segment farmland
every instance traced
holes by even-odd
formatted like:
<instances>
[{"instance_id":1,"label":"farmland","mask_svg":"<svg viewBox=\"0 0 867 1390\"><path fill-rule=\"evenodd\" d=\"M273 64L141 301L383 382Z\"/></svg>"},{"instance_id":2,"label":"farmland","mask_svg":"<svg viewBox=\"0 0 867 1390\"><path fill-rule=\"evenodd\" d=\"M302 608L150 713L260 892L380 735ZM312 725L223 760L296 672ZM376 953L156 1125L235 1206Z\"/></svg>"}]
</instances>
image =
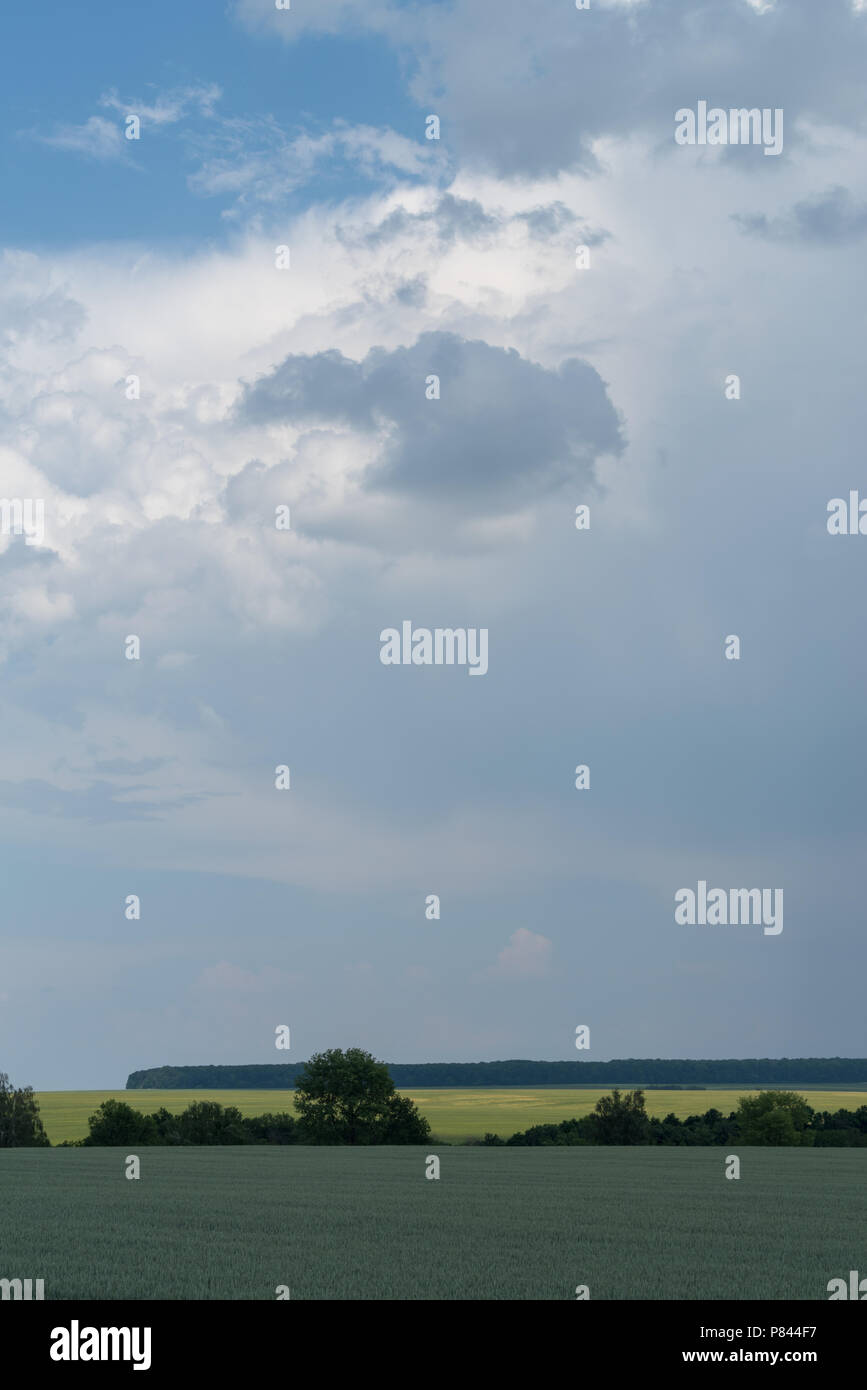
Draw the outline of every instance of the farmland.
<instances>
[{"instance_id":1,"label":"farmland","mask_svg":"<svg viewBox=\"0 0 867 1390\"><path fill-rule=\"evenodd\" d=\"M553 1123L587 1114L608 1088L557 1089L559 1088L477 1088L411 1089L402 1093L411 1096L430 1123L434 1136L445 1142L454 1143L492 1131L504 1138L533 1124ZM52 1144L84 1137L88 1131L87 1119L105 1098L121 1099L140 1111L151 1112L163 1107L177 1114L194 1101L210 1100L237 1107L244 1116L273 1111L293 1112L293 1092L273 1090L141 1090L119 1090L39 1093L38 1097L43 1122ZM646 1091L647 1113L662 1116L672 1111L679 1119L715 1107L726 1114L735 1109L740 1095L750 1093L742 1089L710 1089L695 1091ZM867 1102L863 1090L804 1091L811 1106L817 1110L855 1109Z\"/></svg>"},{"instance_id":2,"label":"farmland","mask_svg":"<svg viewBox=\"0 0 867 1390\"><path fill-rule=\"evenodd\" d=\"M289 1286L292 1299L574 1299L577 1284L587 1284L592 1299L827 1299L827 1280L863 1267L867 1151L740 1148L741 1178L725 1180L725 1150L622 1148L523 1149L443 1148L439 1181L425 1179L425 1148L159 1148L142 1150L140 1181L125 1180L125 1149L0 1150L0 1220L3 1232L1 1277L45 1278L45 1299L275 1299L277 1286Z\"/></svg>"}]
</instances>

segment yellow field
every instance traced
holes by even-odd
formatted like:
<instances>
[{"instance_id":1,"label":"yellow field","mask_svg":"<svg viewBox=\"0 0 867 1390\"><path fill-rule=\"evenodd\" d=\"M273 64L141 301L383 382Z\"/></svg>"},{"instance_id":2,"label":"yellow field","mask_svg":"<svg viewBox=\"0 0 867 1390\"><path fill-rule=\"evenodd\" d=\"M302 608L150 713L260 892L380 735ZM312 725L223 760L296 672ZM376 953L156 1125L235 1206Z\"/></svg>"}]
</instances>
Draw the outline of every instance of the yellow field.
<instances>
[{"instance_id":1,"label":"yellow field","mask_svg":"<svg viewBox=\"0 0 867 1390\"><path fill-rule=\"evenodd\" d=\"M610 1094L610 1088L586 1089L509 1088L505 1089L448 1089L407 1090L430 1123L434 1134L444 1139L457 1140L482 1135L489 1130L505 1138L534 1124L555 1123L590 1113L601 1095ZM672 1112L679 1118L702 1113L714 1106L725 1115L735 1109L741 1095L753 1093L750 1087L738 1090L668 1091L645 1091L647 1114L661 1116ZM856 1109L867 1102L867 1093L860 1091L803 1091L808 1102L814 1110Z\"/></svg>"},{"instance_id":2,"label":"yellow field","mask_svg":"<svg viewBox=\"0 0 867 1390\"><path fill-rule=\"evenodd\" d=\"M421 1088L406 1090L430 1122L434 1137L456 1141L493 1132L505 1138L534 1124L555 1123L590 1112L601 1094L609 1094L609 1089L500 1088L436 1089ZM215 1100L224 1105L234 1105L245 1115L285 1111L294 1114L293 1091L261 1090L110 1090L106 1091L44 1092L38 1094L42 1119L52 1143L84 1137L88 1131L88 1118L105 1099L116 1098L145 1113L163 1107L176 1114L194 1101ZM737 1090L645 1091L648 1114L663 1116L671 1111L680 1118L715 1107L725 1115L735 1109L740 1095L750 1093L750 1087ZM856 1109L867 1102L867 1092L838 1090L815 1091L800 1089L814 1110Z\"/></svg>"}]
</instances>

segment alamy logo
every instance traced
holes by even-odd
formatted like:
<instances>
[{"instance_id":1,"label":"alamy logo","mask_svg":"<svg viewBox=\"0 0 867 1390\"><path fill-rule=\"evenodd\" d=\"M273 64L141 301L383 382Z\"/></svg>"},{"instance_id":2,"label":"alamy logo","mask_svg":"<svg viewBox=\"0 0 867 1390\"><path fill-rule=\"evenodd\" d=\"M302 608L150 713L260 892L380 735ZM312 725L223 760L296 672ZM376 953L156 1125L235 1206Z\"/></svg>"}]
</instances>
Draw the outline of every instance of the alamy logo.
<instances>
[{"instance_id":1,"label":"alamy logo","mask_svg":"<svg viewBox=\"0 0 867 1390\"><path fill-rule=\"evenodd\" d=\"M848 504L844 498L833 498L827 503L828 519L826 524L828 533L832 535L850 535L867 534L867 499L860 500L858 490L850 490Z\"/></svg>"},{"instance_id":2,"label":"alamy logo","mask_svg":"<svg viewBox=\"0 0 867 1390\"><path fill-rule=\"evenodd\" d=\"M147 1327L80 1327L78 1320L73 1319L69 1327L55 1327L51 1333L52 1342L49 1354L53 1361L133 1361L133 1370L149 1370L151 1363L151 1329Z\"/></svg>"},{"instance_id":3,"label":"alamy logo","mask_svg":"<svg viewBox=\"0 0 867 1390\"><path fill-rule=\"evenodd\" d=\"M44 537L44 499L1 498L0 503L0 532L4 535L25 535L25 545L41 544Z\"/></svg>"},{"instance_id":4,"label":"alamy logo","mask_svg":"<svg viewBox=\"0 0 867 1390\"><path fill-rule=\"evenodd\" d=\"M783 109L740 108L727 110L715 107L708 110L707 102L702 100L697 103L697 112L689 108L679 108L675 114L675 140L680 145L736 145L743 144L764 145L764 155L779 155L783 148Z\"/></svg>"},{"instance_id":5,"label":"alamy logo","mask_svg":"<svg viewBox=\"0 0 867 1390\"><path fill-rule=\"evenodd\" d=\"M44 1301L44 1279L35 1280L15 1278L14 1279L2 1278L0 1282L0 1300ZM35 1282L35 1294L32 1288Z\"/></svg>"},{"instance_id":6,"label":"alamy logo","mask_svg":"<svg viewBox=\"0 0 867 1390\"><path fill-rule=\"evenodd\" d=\"M410 620L403 620L401 632L394 628L383 629L380 635L381 648L380 661L385 665L468 665L470 675L484 675L488 669L488 629L414 629Z\"/></svg>"},{"instance_id":7,"label":"alamy logo","mask_svg":"<svg viewBox=\"0 0 867 1390\"><path fill-rule=\"evenodd\" d=\"M675 921L679 924L698 925L764 925L764 934L776 935L783 931L783 889L707 889L707 881L699 880L696 892L689 888L678 889L675 895Z\"/></svg>"},{"instance_id":8,"label":"alamy logo","mask_svg":"<svg viewBox=\"0 0 867 1390\"><path fill-rule=\"evenodd\" d=\"M846 1280L842 1278L831 1279L826 1286L830 1296L828 1301L843 1300L852 1300L867 1301L867 1278L859 1279L859 1272L852 1269L849 1273L849 1284L847 1289Z\"/></svg>"}]
</instances>

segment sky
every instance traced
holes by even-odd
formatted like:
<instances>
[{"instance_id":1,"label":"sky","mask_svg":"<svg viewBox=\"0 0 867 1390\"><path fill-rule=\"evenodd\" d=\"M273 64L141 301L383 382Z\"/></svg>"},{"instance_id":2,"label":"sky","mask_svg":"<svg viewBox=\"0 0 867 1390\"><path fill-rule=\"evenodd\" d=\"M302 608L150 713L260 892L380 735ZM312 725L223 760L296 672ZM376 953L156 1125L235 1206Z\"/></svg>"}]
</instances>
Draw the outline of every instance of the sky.
<instances>
[{"instance_id":1,"label":"sky","mask_svg":"<svg viewBox=\"0 0 867 1390\"><path fill-rule=\"evenodd\" d=\"M360 1046L391 1062L652 1057L864 1056L864 974L864 536L830 534L828 502L867 488L864 460L867 7L844 0L592 0L585 11L564 0L298 0L73 7L51 0L5 14L0 76L0 495L43 505L43 533L24 534L10 505L0 536L0 1070L40 1090L122 1087L129 1071L166 1064L296 1062L328 1047ZM488 667L382 663L383 632L419 628L487 631ZM784 927L676 921L677 893L711 888L783 890ZM776 112L783 144L678 143L676 113L702 104Z\"/></svg>"}]
</instances>

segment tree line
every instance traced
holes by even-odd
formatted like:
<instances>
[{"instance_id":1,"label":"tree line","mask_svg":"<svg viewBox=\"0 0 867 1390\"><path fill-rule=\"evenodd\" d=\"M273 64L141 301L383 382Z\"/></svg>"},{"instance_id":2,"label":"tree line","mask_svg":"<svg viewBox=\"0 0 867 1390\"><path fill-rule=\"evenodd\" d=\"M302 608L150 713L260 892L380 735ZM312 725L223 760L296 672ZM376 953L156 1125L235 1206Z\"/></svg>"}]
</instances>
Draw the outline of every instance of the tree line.
<instances>
[{"instance_id":1,"label":"tree line","mask_svg":"<svg viewBox=\"0 0 867 1390\"><path fill-rule=\"evenodd\" d=\"M371 1145L425 1144L431 1140L430 1126L413 1101L398 1094L386 1065L360 1049L332 1050L313 1056L295 1082L294 1115L286 1112L244 1117L237 1107L207 1100L195 1101L178 1115L163 1107L146 1114L117 1099L105 1100L89 1118L89 1133L83 1140L65 1141L65 1146L235 1145L254 1144ZM726 1116L715 1107L681 1120L671 1112L662 1119L647 1115L644 1091L614 1091L599 1098L590 1115L531 1127L505 1140L490 1132L477 1144L518 1146L661 1145L867 1147L867 1103L854 1111L815 1111L801 1094L785 1090L771 1090L740 1098L736 1109ZM5 1075L0 1073L0 1147L40 1147L49 1145L32 1088L14 1089Z\"/></svg>"},{"instance_id":2,"label":"tree line","mask_svg":"<svg viewBox=\"0 0 867 1390\"><path fill-rule=\"evenodd\" d=\"M616 1088L611 1095L600 1097L592 1113L556 1124L538 1124L505 1140L490 1132L481 1141L484 1145L539 1146L616 1145L729 1146L734 1144L753 1146L867 1147L867 1104L854 1111L815 1111L802 1096L790 1091L776 1090L739 1098L737 1109L726 1116L716 1108L681 1120L671 1112L663 1118L647 1116L643 1090L636 1090L623 1094Z\"/></svg>"},{"instance_id":3,"label":"tree line","mask_svg":"<svg viewBox=\"0 0 867 1390\"><path fill-rule=\"evenodd\" d=\"M587 1085L701 1088L708 1085L821 1085L838 1086L867 1083L867 1060L846 1058L688 1060L684 1059L623 1059L606 1062L517 1060L465 1063L384 1064L397 1087L482 1087L547 1085L569 1087ZM167 1066L131 1072L125 1089L292 1089L307 1064L300 1063L247 1065Z\"/></svg>"},{"instance_id":4,"label":"tree line","mask_svg":"<svg viewBox=\"0 0 867 1390\"><path fill-rule=\"evenodd\" d=\"M253 1117L243 1116L238 1108L211 1101L194 1101L179 1115L162 1108L146 1114L117 1099L106 1099L89 1118L86 1138L62 1143L62 1147L186 1145L302 1144L325 1145L424 1144L430 1139L430 1126L410 1099L399 1095L385 1065L360 1049L332 1050L311 1057L295 1081L294 1104L297 1113L268 1113ZM32 1088L13 1089L4 1073L0 1075L0 1147L39 1147L49 1145Z\"/></svg>"}]
</instances>

